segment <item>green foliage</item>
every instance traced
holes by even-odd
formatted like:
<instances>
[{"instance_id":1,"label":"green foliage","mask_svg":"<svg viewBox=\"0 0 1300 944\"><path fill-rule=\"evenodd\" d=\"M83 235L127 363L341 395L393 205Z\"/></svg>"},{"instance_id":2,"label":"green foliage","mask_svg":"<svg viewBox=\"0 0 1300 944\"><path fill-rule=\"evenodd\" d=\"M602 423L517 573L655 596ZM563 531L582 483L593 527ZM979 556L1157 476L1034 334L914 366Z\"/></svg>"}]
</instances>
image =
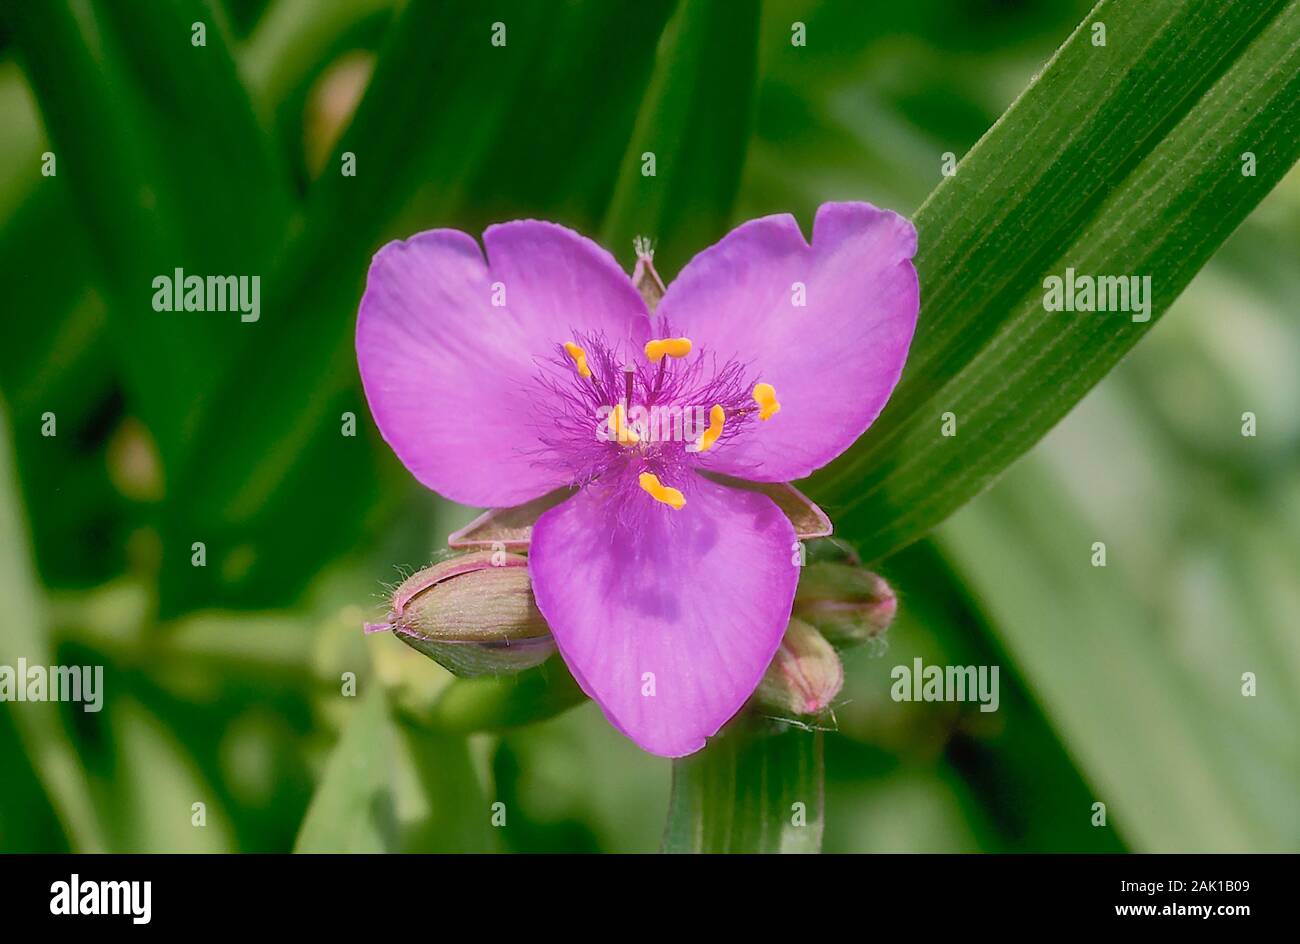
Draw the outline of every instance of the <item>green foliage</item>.
<instances>
[{"instance_id":1,"label":"green foliage","mask_svg":"<svg viewBox=\"0 0 1300 944\"><path fill-rule=\"evenodd\" d=\"M657 263L669 273L678 270L695 252L717 240L727 231L745 153L755 88L759 10L757 1L704 0L681 5L662 37L651 84L647 89L603 228L602 242L626 262L633 259L632 244L636 236L648 236L658 247Z\"/></svg>"},{"instance_id":2,"label":"green foliage","mask_svg":"<svg viewBox=\"0 0 1300 944\"><path fill-rule=\"evenodd\" d=\"M382 690L373 686L352 709L304 819L293 851L303 853L340 852L367 853L398 851L397 816L393 790L395 739Z\"/></svg>"},{"instance_id":3,"label":"green foliage","mask_svg":"<svg viewBox=\"0 0 1300 944\"><path fill-rule=\"evenodd\" d=\"M41 608L40 592L25 553L27 544L9 450L7 419L0 411L0 584L7 607L4 631L0 636L0 665L16 666L20 657L35 665L49 665L54 651ZM73 850L91 852L105 851L105 838L91 800L79 758L57 712L57 706L50 703L34 703L14 715L17 738L25 750ZM5 808L5 826L13 815L13 809Z\"/></svg>"},{"instance_id":4,"label":"green foliage","mask_svg":"<svg viewBox=\"0 0 1300 944\"><path fill-rule=\"evenodd\" d=\"M673 853L784 852L820 852L823 828L823 734L793 728L779 732L739 730L720 735L703 751L674 763L673 788L662 851Z\"/></svg>"},{"instance_id":5,"label":"green foliage","mask_svg":"<svg viewBox=\"0 0 1300 944\"><path fill-rule=\"evenodd\" d=\"M1182 660L1164 651L1169 641L1150 631L1150 611L1119 556L1129 547L1111 541L1107 567L1090 567L1093 528L1063 509L1062 497L1036 463L1028 462L978 504L956 516L944 535L960 568L978 586L1002 589L1009 573L1015 574L1015 593L993 592L986 597L994 631L1035 684L1034 693L1090 777L1097 801L1105 802L1108 821L1138 849L1170 851L1287 851L1293 842L1262 810L1283 809L1300 788L1292 744L1283 735L1288 708L1294 718L1294 674L1279 666L1278 688L1251 701L1241 698L1242 670L1272 664L1271 652L1249 636L1218 635L1211 664L1227 666L1218 679L1198 678ZM1087 566L1090 579L1075 576Z\"/></svg>"},{"instance_id":6,"label":"green foliage","mask_svg":"<svg viewBox=\"0 0 1300 944\"><path fill-rule=\"evenodd\" d=\"M237 318L162 319L152 310L153 278L177 268L200 273L257 272L281 239L290 200L288 181L255 117L221 32L211 23L203 48L190 45L191 23L209 20L200 0L165 5L147 17L134 16L124 4L97 5L85 8L60 0L52 3L12 5L8 15L62 175L74 194L80 218L96 243L98 268L114 308L107 327L135 410L148 425L166 461L180 464L191 447L195 427L214 404L207 397L248 335Z\"/></svg>"},{"instance_id":7,"label":"green foliage","mask_svg":"<svg viewBox=\"0 0 1300 944\"><path fill-rule=\"evenodd\" d=\"M928 531L980 491L1067 413L1153 325L1214 251L1300 157L1300 54L1294 40L1300 28L1300 4L1257 0L1228 6L1207 0L1189 3L1100 3L1059 51L1051 63L915 214L921 241L917 261L923 300L919 328L904 375L886 411L854 448L816 477L811 494L839 511L837 522L872 557L883 557ZM1150 276L1153 296L1149 322L1093 312L1043 312L1044 279L1069 267L1081 274ZM1106 46L1093 45L1093 23L1105 23ZM1256 155L1256 175L1242 174L1244 152ZM941 422L952 413L959 434L941 435Z\"/></svg>"}]
</instances>

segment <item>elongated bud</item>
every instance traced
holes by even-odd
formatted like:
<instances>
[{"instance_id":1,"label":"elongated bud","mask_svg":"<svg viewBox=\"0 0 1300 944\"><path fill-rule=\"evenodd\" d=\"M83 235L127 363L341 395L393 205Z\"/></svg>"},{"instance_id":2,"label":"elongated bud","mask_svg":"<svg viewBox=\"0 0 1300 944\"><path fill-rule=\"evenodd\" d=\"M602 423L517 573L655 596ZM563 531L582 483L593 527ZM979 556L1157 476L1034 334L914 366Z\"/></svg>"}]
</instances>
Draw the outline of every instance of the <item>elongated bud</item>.
<instances>
[{"instance_id":1,"label":"elongated bud","mask_svg":"<svg viewBox=\"0 0 1300 944\"><path fill-rule=\"evenodd\" d=\"M844 679L843 666L833 646L811 625L799 619L792 619L779 648L755 693L754 702L759 709L785 716L814 716L825 710L841 690Z\"/></svg>"},{"instance_id":2,"label":"elongated bud","mask_svg":"<svg viewBox=\"0 0 1300 944\"><path fill-rule=\"evenodd\" d=\"M654 249L651 240L645 237L637 236L634 241L634 247L637 259L632 278L633 283L644 300L649 311L653 313L666 291L664 284L653 264Z\"/></svg>"},{"instance_id":3,"label":"elongated bud","mask_svg":"<svg viewBox=\"0 0 1300 944\"><path fill-rule=\"evenodd\" d=\"M451 557L423 569L404 580L394 592L387 624L367 625L367 632L390 630L403 642L438 662L454 674L465 677L493 674L515 673L540 664L556 650L548 628L533 599L526 557L499 551L481 551Z\"/></svg>"},{"instance_id":4,"label":"elongated bud","mask_svg":"<svg viewBox=\"0 0 1300 944\"><path fill-rule=\"evenodd\" d=\"M855 563L836 561L821 561L807 565L801 574L793 610L794 615L813 624L830 643L841 648L855 646L878 637L888 629L893 620L897 606L896 596L884 579Z\"/></svg>"}]
</instances>

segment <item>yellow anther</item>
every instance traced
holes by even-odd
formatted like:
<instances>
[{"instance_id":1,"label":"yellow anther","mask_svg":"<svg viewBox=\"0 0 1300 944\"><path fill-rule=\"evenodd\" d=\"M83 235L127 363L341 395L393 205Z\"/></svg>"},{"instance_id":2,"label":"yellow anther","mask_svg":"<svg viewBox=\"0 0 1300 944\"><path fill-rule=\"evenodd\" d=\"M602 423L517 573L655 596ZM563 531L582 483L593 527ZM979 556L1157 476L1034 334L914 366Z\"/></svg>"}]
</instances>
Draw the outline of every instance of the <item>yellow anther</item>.
<instances>
[{"instance_id":1,"label":"yellow anther","mask_svg":"<svg viewBox=\"0 0 1300 944\"><path fill-rule=\"evenodd\" d=\"M698 443L698 452L704 452L711 448L723 432L725 421L725 411L721 405L715 405L711 408L709 425L702 435Z\"/></svg>"},{"instance_id":2,"label":"yellow anther","mask_svg":"<svg viewBox=\"0 0 1300 944\"><path fill-rule=\"evenodd\" d=\"M687 338L677 338L656 339L647 342L644 349L647 358L653 363L657 363L662 360L665 355L675 358L684 358L691 352L692 342Z\"/></svg>"},{"instance_id":3,"label":"yellow anther","mask_svg":"<svg viewBox=\"0 0 1300 944\"><path fill-rule=\"evenodd\" d=\"M656 500L671 507L675 510L680 510L685 504L685 498L680 490L662 484L654 473L648 472L642 472L639 477L639 485Z\"/></svg>"},{"instance_id":4,"label":"yellow anther","mask_svg":"<svg viewBox=\"0 0 1300 944\"><path fill-rule=\"evenodd\" d=\"M782 408L776 397L774 387L767 383L757 383L753 390L753 398L760 409L759 418L764 421L769 419Z\"/></svg>"},{"instance_id":5,"label":"yellow anther","mask_svg":"<svg viewBox=\"0 0 1300 944\"><path fill-rule=\"evenodd\" d=\"M640 440L638 434L627 425L623 404L615 405L608 419L609 428L621 445L628 446L637 444Z\"/></svg>"},{"instance_id":6,"label":"yellow anther","mask_svg":"<svg viewBox=\"0 0 1300 944\"><path fill-rule=\"evenodd\" d=\"M572 342L568 342L564 344L564 348L571 358L572 358L581 377L586 378L591 378L591 372L587 364L587 355L583 348Z\"/></svg>"}]
</instances>

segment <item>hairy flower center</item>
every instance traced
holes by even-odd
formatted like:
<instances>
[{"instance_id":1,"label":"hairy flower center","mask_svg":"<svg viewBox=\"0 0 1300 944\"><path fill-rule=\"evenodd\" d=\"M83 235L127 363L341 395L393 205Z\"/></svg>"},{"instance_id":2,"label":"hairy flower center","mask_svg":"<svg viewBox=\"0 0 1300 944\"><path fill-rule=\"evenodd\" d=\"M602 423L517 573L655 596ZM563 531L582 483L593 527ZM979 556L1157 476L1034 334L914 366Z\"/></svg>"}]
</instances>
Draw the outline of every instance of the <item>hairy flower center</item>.
<instances>
[{"instance_id":1,"label":"hairy flower center","mask_svg":"<svg viewBox=\"0 0 1300 944\"><path fill-rule=\"evenodd\" d=\"M539 436L546 449L540 461L563 464L576 486L609 475L629 475L652 498L678 511L685 505L684 495L671 483L683 481L700 454L725 447L759 421L769 420L780 408L773 385L750 378L743 364L697 348L688 337L655 338L633 353L613 346L602 335L578 335L557 345L557 353L538 380L544 390L533 402L543 404Z\"/></svg>"}]
</instances>

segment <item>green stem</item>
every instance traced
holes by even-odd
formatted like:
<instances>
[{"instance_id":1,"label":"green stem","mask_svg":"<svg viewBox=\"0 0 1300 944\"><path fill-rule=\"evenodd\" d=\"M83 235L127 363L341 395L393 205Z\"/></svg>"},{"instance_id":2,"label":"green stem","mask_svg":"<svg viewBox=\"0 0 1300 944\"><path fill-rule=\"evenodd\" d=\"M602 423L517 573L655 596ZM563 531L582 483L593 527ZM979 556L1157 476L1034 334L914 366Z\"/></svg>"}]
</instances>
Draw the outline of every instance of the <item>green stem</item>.
<instances>
[{"instance_id":1,"label":"green stem","mask_svg":"<svg viewBox=\"0 0 1300 944\"><path fill-rule=\"evenodd\" d=\"M5 601L7 625L0 637L0 663L13 665L22 657L34 664L51 664L53 651L44 612L44 602L27 550L30 546L19 495L17 477L12 461L7 413L0 403L0 590ZM97 814L84 769L76 749L60 719L58 705L52 702L29 704L11 712L20 739L74 852L103 852L106 848L106 831Z\"/></svg>"},{"instance_id":2,"label":"green stem","mask_svg":"<svg viewBox=\"0 0 1300 944\"><path fill-rule=\"evenodd\" d=\"M774 732L769 724L750 723L713 740L703 751L674 761L672 791L662 849L668 853L717 853L820 852L823 829L824 787L823 733L786 726Z\"/></svg>"}]
</instances>

